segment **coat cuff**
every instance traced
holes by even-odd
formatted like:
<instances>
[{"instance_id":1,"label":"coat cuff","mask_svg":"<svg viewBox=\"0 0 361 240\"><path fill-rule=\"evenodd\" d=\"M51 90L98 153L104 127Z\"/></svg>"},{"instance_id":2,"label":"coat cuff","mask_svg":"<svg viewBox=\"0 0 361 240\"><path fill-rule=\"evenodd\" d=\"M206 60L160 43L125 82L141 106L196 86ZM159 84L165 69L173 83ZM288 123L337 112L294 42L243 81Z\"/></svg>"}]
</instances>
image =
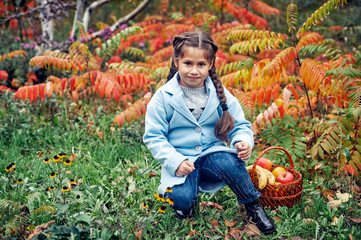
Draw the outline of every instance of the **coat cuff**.
<instances>
[{"instance_id":1,"label":"coat cuff","mask_svg":"<svg viewBox=\"0 0 361 240\"><path fill-rule=\"evenodd\" d=\"M181 155L173 159L169 160L169 162L166 167L167 171L171 174L169 175L175 176L176 171L183 161L187 160L188 159L181 154L178 155Z\"/></svg>"}]
</instances>

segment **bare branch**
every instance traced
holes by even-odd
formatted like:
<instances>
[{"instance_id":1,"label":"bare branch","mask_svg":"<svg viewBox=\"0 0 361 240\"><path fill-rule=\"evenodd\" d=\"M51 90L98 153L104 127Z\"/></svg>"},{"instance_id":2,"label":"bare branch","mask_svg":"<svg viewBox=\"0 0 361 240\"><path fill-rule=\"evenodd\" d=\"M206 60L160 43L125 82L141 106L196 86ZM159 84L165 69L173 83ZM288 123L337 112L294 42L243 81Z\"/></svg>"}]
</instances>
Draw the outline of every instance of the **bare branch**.
<instances>
[{"instance_id":1,"label":"bare branch","mask_svg":"<svg viewBox=\"0 0 361 240\"><path fill-rule=\"evenodd\" d=\"M98 0L94 2L87 7L84 13L82 22L84 26L85 31L88 31L88 29L92 12L93 12L93 10L113 0Z\"/></svg>"},{"instance_id":2,"label":"bare branch","mask_svg":"<svg viewBox=\"0 0 361 240\"><path fill-rule=\"evenodd\" d=\"M98 37L101 37L105 35L110 32L113 32L119 28L120 28L121 25L127 22L133 18L139 13L149 4L151 0L144 0L139 6L126 16L122 18L121 18L108 29L106 30L101 30L94 33L90 36L84 39L82 39L82 42L87 42L92 40Z\"/></svg>"},{"instance_id":3,"label":"bare branch","mask_svg":"<svg viewBox=\"0 0 361 240\"><path fill-rule=\"evenodd\" d=\"M16 19L25 18L30 16L32 17L38 12L40 12L49 5L50 5L53 12L57 12L58 13L63 10L70 9L75 7L75 3L71 2L69 3L65 3L59 4L59 2L58 1L52 2L53 1L48 1L43 5L41 5L34 8L30 8L28 12L21 12L17 14L12 15L1 21L1 24L5 23L11 20L12 19Z\"/></svg>"}]
</instances>

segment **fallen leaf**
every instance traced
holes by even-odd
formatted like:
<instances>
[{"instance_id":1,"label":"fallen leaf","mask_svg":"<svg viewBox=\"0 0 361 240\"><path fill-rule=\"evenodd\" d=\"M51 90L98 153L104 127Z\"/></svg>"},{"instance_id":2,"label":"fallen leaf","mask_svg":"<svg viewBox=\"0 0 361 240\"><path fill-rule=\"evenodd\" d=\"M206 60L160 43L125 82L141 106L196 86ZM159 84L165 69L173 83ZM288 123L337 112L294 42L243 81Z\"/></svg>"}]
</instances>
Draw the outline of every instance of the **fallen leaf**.
<instances>
[{"instance_id":1,"label":"fallen leaf","mask_svg":"<svg viewBox=\"0 0 361 240\"><path fill-rule=\"evenodd\" d=\"M244 233L248 236L261 236L261 235L260 231L256 225L252 224L248 224L244 230Z\"/></svg>"},{"instance_id":2,"label":"fallen leaf","mask_svg":"<svg viewBox=\"0 0 361 240\"><path fill-rule=\"evenodd\" d=\"M310 224L314 222L314 219L313 219L307 218L309 219L303 219L303 223L306 224Z\"/></svg>"},{"instance_id":3,"label":"fallen leaf","mask_svg":"<svg viewBox=\"0 0 361 240\"><path fill-rule=\"evenodd\" d=\"M153 172L148 173L148 178L151 177L158 175L156 174L158 173L151 171Z\"/></svg>"},{"instance_id":4,"label":"fallen leaf","mask_svg":"<svg viewBox=\"0 0 361 240\"><path fill-rule=\"evenodd\" d=\"M327 198L329 202L330 201L334 200L334 198L336 194L337 193L333 190L326 190L322 192L323 196Z\"/></svg>"},{"instance_id":5,"label":"fallen leaf","mask_svg":"<svg viewBox=\"0 0 361 240\"><path fill-rule=\"evenodd\" d=\"M231 227L232 228L237 222L238 221L229 222L231 221L225 220L225 224L227 227Z\"/></svg>"},{"instance_id":6,"label":"fallen leaf","mask_svg":"<svg viewBox=\"0 0 361 240\"><path fill-rule=\"evenodd\" d=\"M75 154L72 154L68 156L68 159L71 161L75 161L77 157L76 156Z\"/></svg>"},{"instance_id":7,"label":"fallen leaf","mask_svg":"<svg viewBox=\"0 0 361 240\"><path fill-rule=\"evenodd\" d=\"M280 217L276 216L274 217L275 223L278 223L280 221Z\"/></svg>"},{"instance_id":8,"label":"fallen leaf","mask_svg":"<svg viewBox=\"0 0 361 240\"><path fill-rule=\"evenodd\" d=\"M336 216L334 216L332 221L331 224L331 225L336 226L339 221L339 217L338 219Z\"/></svg>"},{"instance_id":9,"label":"fallen leaf","mask_svg":"<svg viewBox=\"0 0 361 240\"><path fill-rule=\"evenodd\" d=\"M188 235L189 236L193 235L194 234L200 235L200 233L195 230L193 230L189 232Z\"/></svg>"},{"instance_id":10,"label":"fallen leaf","mask_svg":"<svg viewBox=\"0 0 361 240\"><path fill-rule=\"evenodd\" d=\"M219 221L214 219L210 221L213 228L218 228L219 226Z\"/></svg>"},{"instance_id":11,"label":"fallen leaf","mask_svg":"<svg viewBox=\"0 0 361 240\"><path fill-rule=\"evenodd\" d=\"M359 218L350 218L350 220L356 223L361 223L361 217L357 217Z\"/></svg>"},{"instance_id":12,"label":"fallen leaf","mask_svg":"<svg viewBox=\"0 0 361 240\"><path fill-rule=\"evenodd\" d=\"M353 240L354 239L352 235L351 234L347 235L349 236L350 240Z\"/></svg>"},{"instance_id":13,"label":"fallen leaf","mask_svg":"<svg viewBox=\"0 0 361 240\"><path fill-rule=\"evenodd\" d=\"M302 240L302 238L298 236L296 236L291 239L292 240Z\"/></svg>"},{"instance_id":14,"label":"fallen leaf","mask_svg":"<svg viewBox=\"0 0 361 240\"><path fill-rule=\"evenodd\" d=\"M229 230L229 234L235 239L239 239L240 237L241 230L238 228L232 228Z\"/></svg>"},{"instance_id":15,"label":"fallen leaf","mask_svg":"<svg viewBox=\"0 0 361 240\"><path fill-rule=\"evenodd\" d=\"M331 208L334 208L343 203L342 202L341 200L331 200L333 201L329 201L328 204L330 204Z\"/></svg>"},{"instance_id":16,"label":"fallen leaf","mask_svg":"<svg viewBox=\"0 0 361 240\"><path fill-rule=\"evenodd\" d=\"M350 197L351 199L351 194L347 193L343 193L337 192L336 195L337 199L342 200L340 201L345 202L349 201Z\"/></svg>"},{"instance_id":17,"label":"fallen leaf","mask_svg":"<svg viewBox=\"0 0 361 240\"><path fill-rule=\"evenodd\" d=\"M314 170L316 170L320 168L320 167L324 165L322 163L318 163L320 164L316 164L314 167Z\"/></svg>"},{"instance_id":18,"label":"fallen leaf","mask_svg":"<svg viewBox=\"0 0 361 240\"><path fill-rule=\"evenodd\" d=\"M134 173L137 168L138 167L134 166L133 167L128 169L127 171L129 175L134 175Z\"/></svg>"}]
</instances>

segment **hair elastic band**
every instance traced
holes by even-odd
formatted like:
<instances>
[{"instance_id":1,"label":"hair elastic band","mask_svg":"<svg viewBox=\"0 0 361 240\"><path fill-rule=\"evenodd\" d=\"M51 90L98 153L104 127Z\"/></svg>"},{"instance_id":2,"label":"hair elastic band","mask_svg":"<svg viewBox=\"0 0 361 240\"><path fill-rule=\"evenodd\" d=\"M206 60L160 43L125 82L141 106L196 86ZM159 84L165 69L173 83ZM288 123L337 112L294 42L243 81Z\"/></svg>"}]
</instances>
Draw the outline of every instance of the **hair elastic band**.
<instances>
[{"instance_id":1,"label":"hair elastic band","mask_svg":"<svg viewBox=\"0 0 361 240\"><path fill-rule=\"evenodd\" d=\"M221 103L221 106L223 111L227 111L228 109L228 108L227 104L223 103Z\"/></svg>"}]
</instances>

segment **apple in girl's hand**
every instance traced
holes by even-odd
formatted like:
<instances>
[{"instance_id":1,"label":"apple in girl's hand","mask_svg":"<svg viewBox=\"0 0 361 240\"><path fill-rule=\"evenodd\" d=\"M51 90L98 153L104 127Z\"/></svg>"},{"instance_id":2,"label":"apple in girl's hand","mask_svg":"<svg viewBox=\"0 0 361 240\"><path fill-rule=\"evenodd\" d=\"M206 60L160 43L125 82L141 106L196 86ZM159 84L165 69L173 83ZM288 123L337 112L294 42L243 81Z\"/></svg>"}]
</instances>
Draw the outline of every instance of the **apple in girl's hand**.
<instances>
[{"instance_id":1,"label":"apple in girl's hand","mask_svg":"<svg viewBox=\"0 0 361 240\"><path fill-rule=\"evenodd\" d=\"M289 183L294 181L295 179L294 175L290 172L286 171L281 173L277 176L276 181L282 184L284 184Z\"/></svg>"},{"instance_id":2,"label":"apple in girl's hand","mask_svg":"<svg viewBox=\"0 0 361 240\"><path fill-rule=\"evenodd\" d=\"M270 170L271 170L272 166L272 162L267 158L265 158L261 157L258 162L257 165L265 169Z\"/></svg>"},{"instance_id":3,"label":"apple in girl's hand","mask_svg":"<svg viewBox=\"0 0 361 240\"><path fill-rule=\"evenodd\" d=\"M280 167L275 167L277 168L273 169L272 173L275 177L277 180L278 175L283 172L286 172L286 169L282 167L278 166Z\"/></svg>"}]
</instances>

